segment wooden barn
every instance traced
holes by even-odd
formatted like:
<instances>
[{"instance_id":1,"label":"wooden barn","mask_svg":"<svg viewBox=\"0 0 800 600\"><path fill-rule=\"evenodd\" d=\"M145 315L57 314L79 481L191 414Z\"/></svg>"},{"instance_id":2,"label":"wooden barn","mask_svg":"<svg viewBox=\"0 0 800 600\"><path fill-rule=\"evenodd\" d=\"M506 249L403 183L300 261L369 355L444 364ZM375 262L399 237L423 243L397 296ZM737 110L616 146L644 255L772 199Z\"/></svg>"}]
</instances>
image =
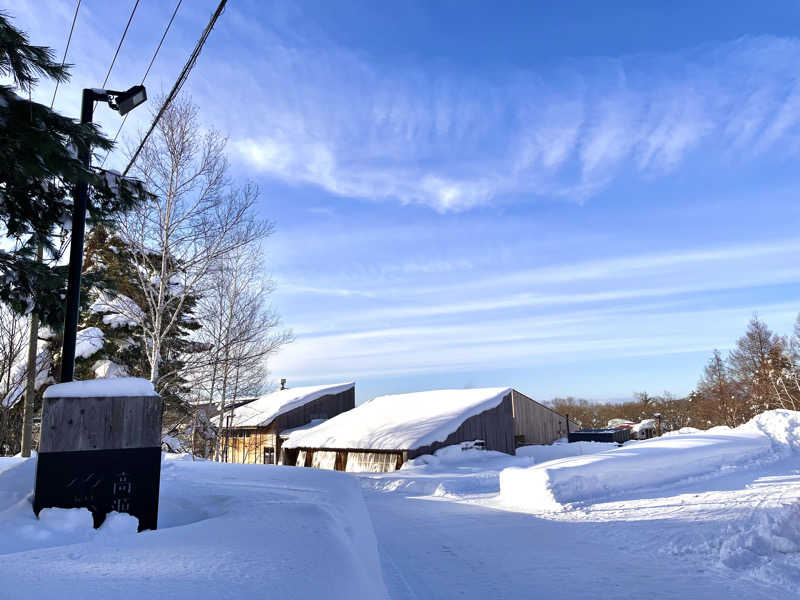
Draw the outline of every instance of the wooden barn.
<instances>
[{"instance_id":1,"label":"wooden barn","mask_svg":"<svg viewBox=\"0 0 800 600\"><path fill-rule=\"evenodd\" d=\"M282 389L260 397L245 405L236 407L223 434L223 457L226 462L265 464L275 464L281 455L281 449L284 441L291 432L301 431L307 427L321 423L355 407L355 383L338 384Z\"/></svg>"},{"instance_id":2,"label":"wooden barn","mask_svg":"<svg viewBox=\"0 0 800 600\"><path fill-rule=\"evenodd\" d=\"M525 443L549 443L567 434L566 419L511 388L482 388L477 389L441 390L378 397L348 412L312 428L294 433L284 446L282 459L285 464L359 472L383 472L396 470L406 461L425 454L431 454L442 447L480 440L486 449L514 454L516 446Z\"/></svg>"},{"instance_id":3,"label":"wooden barn","mask_svg":"<svg viewBox=\"0 0 800 600\"><path fill-rule=\"evenodd\" d=\"M534 444L550 444L558 439L567 437L569 431L573 431L579 428L579 424L575 421L570 420L569 425L565 416L544 405L539 403L512 388L511 392L514 423L514 431L515 447Z\"/></svg>"}]
</instances>

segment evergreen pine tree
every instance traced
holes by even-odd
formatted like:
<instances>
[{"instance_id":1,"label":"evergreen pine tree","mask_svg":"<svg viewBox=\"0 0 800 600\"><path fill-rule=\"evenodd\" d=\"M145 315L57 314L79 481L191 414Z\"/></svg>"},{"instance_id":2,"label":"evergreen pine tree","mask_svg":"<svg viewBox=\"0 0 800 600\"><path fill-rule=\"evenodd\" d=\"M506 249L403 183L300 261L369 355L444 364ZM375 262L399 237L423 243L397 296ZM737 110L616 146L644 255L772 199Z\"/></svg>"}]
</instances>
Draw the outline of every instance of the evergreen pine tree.
<instances>
[{"instance_id":1,"label":"evergreen pine tree","mask_svg":"<svg viewBox=\"0 0 800 600\"><path fill-rule=\"evenodd\" d=\"M138 182L86 169L77 156L76 150L89 147L107 150L113 145L94 125L78 123L16 93L15 89L28 93L36 85L38 75L62 82L68 80L68 68L55 62L52 49L32 45L25 34L11 25L6 16L0 12L0 76L11 78L15 86L0 85L0 233L17 242L14 250L0 249L0 300L19 313L34 311L44 323L58 327L63 320L63 296L66 279L66 266L58 266L54 260L37 263L34 256L37 245L41 244L50 258L59 258L59 251L51 240L55 232L68 230L71 222L72 198L76 183L87 182L90 186L88 223L101 223L145 198L144 187ZM99 282L87 281L92 286Z\"/></svg>"},{"instance_id":2,"label":"evergreen pine tree","mask_svg":"<svg viewBox=\"0 0 800 600\"><path fill-rule=\"evenodd\" d=\"M99 226L92 229L87 236L83 272L104 285L90 289L88 306L82 312L80 336L92 335L99 343L89 347L90 355L76 358L76 377L80 379L127 376L149 377L150 370L146 344L148 339L141 326L149 319L146 295L139 286L142 279L135 276L134 270L138 268L126 243L106 227ZM198 299L191 294L184 301L175 326L165 340L161 349L161 375L156 386L165 404L164 423L166 432L185 420L188 415L188 401L191 391L187 385L186 358L207 348L192 341L192 335L200 326L193 313ZM170 292L176 297L184 293L178 285L170 285ZM155 277L147 277L153 286L158 285Z\"/></svg>"}]
</instances>

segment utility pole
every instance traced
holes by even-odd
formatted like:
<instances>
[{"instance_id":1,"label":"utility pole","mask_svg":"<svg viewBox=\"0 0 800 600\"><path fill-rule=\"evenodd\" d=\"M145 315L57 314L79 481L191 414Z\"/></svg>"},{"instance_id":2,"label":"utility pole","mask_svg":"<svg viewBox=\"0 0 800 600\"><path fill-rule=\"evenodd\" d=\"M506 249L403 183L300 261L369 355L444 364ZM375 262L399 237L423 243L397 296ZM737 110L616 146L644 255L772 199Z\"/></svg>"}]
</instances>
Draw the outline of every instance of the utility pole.
<instances>
[{"instance_id":1,"label":"utility pole","mask_svg":"<svg viewBox=\"0 0 800 600\"><path fill-rule=\"evenodd\" d=\"M86 213L88 206L88 182L77 183L73 206L70 254L62 352L60 382L68 382L73 381L76 340L80 301L80 290ZM106 102L122 116L144 102L147 98L144 86L139 85L122 92L99 89L84 89L82 94L81 119L82 124L92 123L95 102ZM91 147L79 148L78 157L88 172L91 166Z\"/></svg>"},{"instance_id":2,"label":"utility pole","mask_svg":"<svg viewBox=\"0 0 800 600\"><path fill-rule=\"evenodd\" d=\"M73 207L66 307L62 352L60 382L69 382L73 380L76 339L80 299L80 287L82 266L86 211L88 206L88 182L82 181L76 185ZM91 89L84 89L82 95L81 118L81 124L91 123L93 119L94 95ZM88 145L78 150L78 158L87 170L90 171L91 149Z\"/></svg>"}]
</instances>

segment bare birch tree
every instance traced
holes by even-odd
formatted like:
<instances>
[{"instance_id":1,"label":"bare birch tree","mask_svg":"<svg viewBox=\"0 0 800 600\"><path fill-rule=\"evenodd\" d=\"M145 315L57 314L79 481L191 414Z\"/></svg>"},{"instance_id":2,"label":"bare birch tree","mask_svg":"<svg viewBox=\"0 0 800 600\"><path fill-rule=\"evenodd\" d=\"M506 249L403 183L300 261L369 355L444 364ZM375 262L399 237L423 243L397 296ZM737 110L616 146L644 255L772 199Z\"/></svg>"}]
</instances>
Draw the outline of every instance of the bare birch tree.
<instances>
[{"instance_id":1,"label":"bare birch tree","mask_svg":"<svg viewBox=\"0 0 800 600\"><path fill-rule=\"evenodd\" d=\"M200 301L199 317L204 326L198 333L198 339L209 348L196 375L197 388L208 402L217 404L219 414L218 433L223 431L227 407L234 406L244 397L262 392L267 381L267 359L282 345L291 340L291 334L279 328L279 318L270 308L268 300L273 288L272 281L265 277L261 258L262 250L257 244L235 252L218 262L209 279L210 283ZM219 458L219 438L217 438L216 453Z\"/></svg>"},{"instance_id":2,"label":"bare birch tree","mask_svg":"<svg viewBox=\"0 0 800 600\"><path fill-rule=\"evenodd\" d=\"M13 312L4 305L0 303L0 455L16 447L16 441L20 432L16 418L12 418L12 410L20 396L19 389L22 384L21 377L25 371L20 372L20 366L24 366L25 352L27 337L27 319Z\"/></svg>"},{"instance_id":3,"label":"bare birch tree","mask_svg":"<svg viewBox=\"0 0 800 600\"><path fill-rule=\"evenodd\" d=\"M225 155L226 139L216 130L202 130L198 122L197 109L188 98L179 98L170 104L143 149L133 169L135 175L143 181L154 198L120 218L118 233L130 247L136 267L136 276L144 297L142 329L146 342L151 381L159 390L162 346L175 325L188 298L202 296L208 285L210 272L221 261L269 235L272 225L256 216L257 189L252 183L236 188L227 177L228 165Z\"/></svg>"}]
</instances>

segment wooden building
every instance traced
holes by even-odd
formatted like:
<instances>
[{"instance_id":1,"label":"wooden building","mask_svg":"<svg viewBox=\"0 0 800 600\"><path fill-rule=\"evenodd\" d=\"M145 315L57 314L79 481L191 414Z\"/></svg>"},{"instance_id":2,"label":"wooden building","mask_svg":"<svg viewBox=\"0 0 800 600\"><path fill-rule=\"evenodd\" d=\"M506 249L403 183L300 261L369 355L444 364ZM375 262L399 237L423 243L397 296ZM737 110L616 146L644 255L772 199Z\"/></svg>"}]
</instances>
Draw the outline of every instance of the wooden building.
<instances>
[{"instance_id":1,"label":"wooden building","mask_svg":"<svg viewBox=\"0 0 800 600\"><path fill-rule=\"evenodd\" d=\"M510 388L483 388L479 389L441 390L378 397L316 427L293 434L284 446L283 457L284 464L360 472L383 472L396 470L406 461L425 454L432 454L442 447L479 440L486 449L514 454L516 446L528 443L549 443L567 434L566 418Z\"/></svg>"},{"instance_id":2,"label":"wooden building","mask_svg":"<svg viewBox=\"0 0 800 600\"><path fill-rule=\"evenodd\" d=\"M353 408L355 404L355 383L337 384L283 389L267 394L233 410L228 425L223 432L223 457L226 462L265 464L275 464L281 453L282 444L290 432L300 430L305 427L323 422Z\"/></svg>"},{"instance_id":3,"label":"wooden building","mask_svg":"<svg viewBox=\"0 0 800 600\"><path fill-rule=\"evenodd\" d=\"M571 420L568 426L567 417L513 389L511 393L514 422L514 431L515 447L534 444L550 444L558 439L567 437L569 431L573 431L579 428L579 424Z\"/></svg>"}]
</instances>

